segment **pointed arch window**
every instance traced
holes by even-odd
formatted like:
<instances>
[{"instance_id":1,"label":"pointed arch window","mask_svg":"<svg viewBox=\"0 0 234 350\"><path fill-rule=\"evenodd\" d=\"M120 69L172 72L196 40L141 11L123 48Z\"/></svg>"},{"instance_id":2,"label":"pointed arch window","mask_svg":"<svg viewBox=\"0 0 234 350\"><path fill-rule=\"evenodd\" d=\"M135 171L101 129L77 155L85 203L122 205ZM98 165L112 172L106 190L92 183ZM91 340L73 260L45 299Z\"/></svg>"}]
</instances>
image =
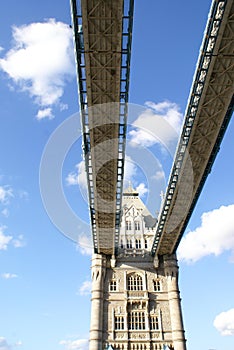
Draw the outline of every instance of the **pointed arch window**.
<instances>
[{"instance_id":1,"label":"pointed arch window","mask_svg":"<svg viewBox=\"0 0 234 350\"><path fill-rule=\"evenodd\" d=\"M128 284L128 290L132 291L143 290L143 281L141 276L139 275L131 275L129 276L128 277L128 281L127 286Z\"/></svg>"},{"instance_id":2,"label":"pointed arch window","mask_svg":"<svg viewBox=\"0 0 234 350\"><path fill-rule=\"evenodd\" d=\"M135 230L138 230L136 231L140 230L140 222L139 221L135 221L134 224Z\"/></svg>"}]
</instances>

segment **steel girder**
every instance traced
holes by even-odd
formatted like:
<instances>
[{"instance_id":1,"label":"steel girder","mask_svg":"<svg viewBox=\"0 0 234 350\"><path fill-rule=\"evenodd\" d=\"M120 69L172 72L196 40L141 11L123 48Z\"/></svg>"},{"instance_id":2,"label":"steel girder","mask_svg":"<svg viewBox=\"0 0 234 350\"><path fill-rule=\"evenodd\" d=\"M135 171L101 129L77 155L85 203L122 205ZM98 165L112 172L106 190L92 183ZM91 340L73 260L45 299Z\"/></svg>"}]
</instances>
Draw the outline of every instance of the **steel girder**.
<instances>
[{"instance_id":1,"label":"steel girder","mask_svg":"<svg viewBox=\"0 0 234 350\"><path fill-rule=\"evenodd\" d=\"M71 5L77 66L80 105L83 129L83 144L88 184L90 211L94 248L95 252L111 255L115 253L118 241L122 194L127 110L128 95L133 12L133 0L71 0Z\"/></svg>"},{"instance_id":2,"label":"steel girder","mask_svg":"<svg viewBox=\"0 0 234 350\"><path fill-rule=\"evenodd\" d=\"M171 254L175 252L187 225L202 189L216 156L233 111L234 101L233 97L234 79L234 0L223 1L219 0L213 0L206 29L188 102L182 133L179 142L162 208L160 214L152 250L153 255Z\"/></svg>"}]
</instances>

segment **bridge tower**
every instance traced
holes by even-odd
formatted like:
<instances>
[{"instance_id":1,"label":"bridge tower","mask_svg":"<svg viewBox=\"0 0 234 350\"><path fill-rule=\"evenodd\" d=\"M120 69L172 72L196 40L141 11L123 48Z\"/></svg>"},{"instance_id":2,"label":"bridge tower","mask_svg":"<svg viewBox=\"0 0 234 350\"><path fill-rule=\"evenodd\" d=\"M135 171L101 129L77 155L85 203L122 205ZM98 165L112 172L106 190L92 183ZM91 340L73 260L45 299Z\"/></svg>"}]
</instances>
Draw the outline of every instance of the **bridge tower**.
<instances>
[{"instance_id":1,"label":"bridge tower","mask_svg":"<svg viewBox=\"0 0 234 350\"><path fill-rule=\"evenodd\" d=\"M180 296L178 285L178 266L175 254L160 256L156 259L151 256L150 251L155 234L155 226L156 222L136 192L131 186L124 192L122 205L123 211L120 233L118 255L113 257L102 254L94 254L92 261L92 301L90 335L90 350L116 349L123 350L162 350L167 349L186 350L186 344L182 318Z\"/></svg>"}]
</instances>

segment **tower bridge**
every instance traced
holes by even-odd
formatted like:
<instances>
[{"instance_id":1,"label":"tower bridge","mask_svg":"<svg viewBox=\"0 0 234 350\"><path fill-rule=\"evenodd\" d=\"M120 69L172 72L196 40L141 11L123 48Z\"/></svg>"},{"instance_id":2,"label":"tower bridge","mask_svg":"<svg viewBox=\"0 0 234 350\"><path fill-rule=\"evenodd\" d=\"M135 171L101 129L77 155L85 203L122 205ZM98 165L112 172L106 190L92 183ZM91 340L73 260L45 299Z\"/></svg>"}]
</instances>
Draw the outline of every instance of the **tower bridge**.
<instances>
[{"instance_id":1,"label":"tower bridge","mask_svg":"<svg viewBox=\"0 0 234 350\"><path fill-rule=\"evenodd\" d=\"M233 111L234 62L233 57L234 21L234 0L213 0L189 97L183 126L166 192L157 223L142 203L136 191L130 187L123 193L123 173L125 154L125 145L133 15L134 0L71 0L79 93L83 130L83 143L88 183L90 214L94 248L92 264L92 310L90 332L90 350L101 350L106 348L140 350L186 349L178 285L178 267L176 257L176 250L198 199L216 156Z\"/></svg>"}]
</instances>

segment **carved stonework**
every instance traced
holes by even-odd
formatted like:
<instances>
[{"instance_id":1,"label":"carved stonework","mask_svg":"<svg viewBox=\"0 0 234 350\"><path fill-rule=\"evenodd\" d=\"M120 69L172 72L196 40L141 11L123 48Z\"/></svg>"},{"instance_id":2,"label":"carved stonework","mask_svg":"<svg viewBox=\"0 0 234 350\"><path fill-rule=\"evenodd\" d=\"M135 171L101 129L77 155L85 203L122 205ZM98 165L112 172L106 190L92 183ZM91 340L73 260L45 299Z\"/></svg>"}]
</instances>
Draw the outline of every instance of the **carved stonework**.
<instances>
[{"instance_id":1,"label":"carved stonework","mask_svg":"<svg viewBox=\"0 0 234 350\"><path fill-rule=\"evenodd\" d=\"M141 339L146 340L148 337L149 339L148 334L149 333L131 333L130 335L130 339L139 339L139 340Z\"/></svg>"},{"instance_id":2,"label":"carved stonework","mask_svg":"<svg viewBox=\"0 0 234 350\"><path fill-rule=\"evenodd\" d=\"M159 332L155 333L157 332L152 332L151 337L151 339L158 339L160 334Z\"/></svg>"},{"instance_id":3,"label":"carved stonework","mask_svg":"<svg viewBox=\"0 0 234 350\"><path fill-rule=\"evenodd\" d=\"M116 332L115 335L115 339L118 340L120 339L121 340L125 339L125 334L123 333Z\"/></svg>"},{"instance_id":4,"label":"carved stonework","mask_svg":"<svg viewBox=\"0 0 234 350\"><path fill-rule=\"evenodd\" d=\"M143 298L147 298L147 296L148 296L146 292L142 291L128 291L128 297L131 298L138 298L142 299Z\"/></svg>"}]
</instances>

